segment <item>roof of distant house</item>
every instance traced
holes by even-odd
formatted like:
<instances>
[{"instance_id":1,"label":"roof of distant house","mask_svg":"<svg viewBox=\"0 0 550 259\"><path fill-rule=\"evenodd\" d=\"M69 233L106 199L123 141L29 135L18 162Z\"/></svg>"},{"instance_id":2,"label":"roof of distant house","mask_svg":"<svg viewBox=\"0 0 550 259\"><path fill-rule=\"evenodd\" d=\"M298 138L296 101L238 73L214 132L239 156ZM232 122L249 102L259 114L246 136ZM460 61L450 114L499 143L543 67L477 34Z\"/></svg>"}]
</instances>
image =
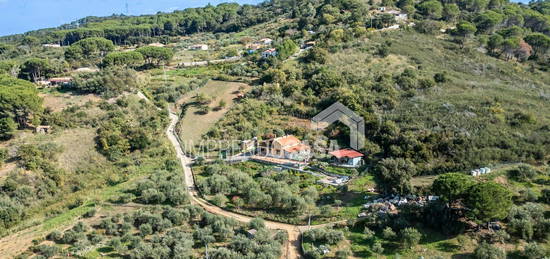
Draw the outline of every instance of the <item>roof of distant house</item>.
<instances>
[{"instance_id":1,"label":"roof of distant house","mask_svg":"<svg viewBox=\"0 0 550 259\"><path fill-rule=\"evenodd\" d=\"M351 149L343 149L334 151L328 153L338 158L344 158L342 157L353 158L361 157L365 156L361 153L355 150Z\"/></svg>"},{"instance_id":2,"label":"roof of distant house","mask_svg":"<svg viewBox=\"0 0 550 259\"><path fill-rule=\"evenodd\" d=\"M87 67L80 67L82 68L78 68L74 71L77 72L99 72L99 69L95 68Z\"/></svg>"},{"instance_id":3,"label":"roof of distant house","mask_svg":"<svg viewBox=\"0 0 550 259\"><path fill-rule=\"evenodd\" d=\"M279 137L274 139L273 142L277 142L278 143L282 146L285 147L290 146L294 146L300 144L301 142L298 138L293 135L286 135L288 136Z\"/></svg>"},{"instance_id":4,"label":"roof of distant house","mask_svg":"<svg viewBox=\"0 0 550 259\"><path fill-rule=\"evenodd\" d=\"M289 147L284 148L285 151L291 153L302 151L305 151L310 150L310 147L307 145L300 143L300 144Z\"/></svg>"},{"instance_id":5,"label":"roof of distant house","mask_svg":"<svg viewBox=\"0 0 550 259\"><path fill-rule=\"evenodd\" d=\"M56 78L51 78L47 81L54 82L68 82L72 81L72 78L70 77L60 77Z\"/></svg>"},{"instance_id":6,"label":"roof of distant house","mask_svg":"<svg viewBox=\"0 0 550 259\"><path fill-rule=\"evenodd\" d=\"M264 53L271 53L276 52L276 49L274 48L266 50L265 49Z\"/></svg>"},{"instance_id":7,"label":"roof of distant house","mask_svg":"<svg viewBox=\"0 0 550 259\"><path fill-rule=\"evenodd\" d=\"M148 46L161 47L165 47L165 44L164 44L157 42L156 43L152 43L148 44Z\"/></svg>"}]
</instances>

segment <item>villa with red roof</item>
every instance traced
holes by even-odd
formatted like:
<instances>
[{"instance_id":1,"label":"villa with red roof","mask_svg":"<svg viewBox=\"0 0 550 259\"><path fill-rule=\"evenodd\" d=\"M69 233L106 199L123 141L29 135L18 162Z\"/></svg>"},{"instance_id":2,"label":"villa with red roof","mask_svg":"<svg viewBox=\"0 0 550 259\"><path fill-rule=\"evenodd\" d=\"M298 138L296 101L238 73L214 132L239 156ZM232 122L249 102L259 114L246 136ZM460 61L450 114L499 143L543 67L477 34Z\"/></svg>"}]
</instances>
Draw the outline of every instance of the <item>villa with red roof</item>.
<instances>
[{"instance_id":1,"label":"villa with red roof","mask_svg":"<svg viewBox=\"0 0 550 259\"><path fill-rule=\"evenodd\" d=\"M295 160L300 161L304 161L309 159L311 155L311 149L308 145L304 144L296 137L292 135L288 135L286 136L280 137L273 139L270 149L269 154L270 156L279 158Z\"/></svg>"},{"instance_id":2,"label":"villa with red roof","mask_svg":"<svg viewBox=\"0 0 550 259\"><path fill-rule=\"evenodd\" d=\"M342 149L333 151L329 153L333 158L334 163L340 166L349 167L358 167L361 165L362 159L364 155L361 153L355 150L351 149L347 148L349 149Z\"/></svg>"}]
</instances>

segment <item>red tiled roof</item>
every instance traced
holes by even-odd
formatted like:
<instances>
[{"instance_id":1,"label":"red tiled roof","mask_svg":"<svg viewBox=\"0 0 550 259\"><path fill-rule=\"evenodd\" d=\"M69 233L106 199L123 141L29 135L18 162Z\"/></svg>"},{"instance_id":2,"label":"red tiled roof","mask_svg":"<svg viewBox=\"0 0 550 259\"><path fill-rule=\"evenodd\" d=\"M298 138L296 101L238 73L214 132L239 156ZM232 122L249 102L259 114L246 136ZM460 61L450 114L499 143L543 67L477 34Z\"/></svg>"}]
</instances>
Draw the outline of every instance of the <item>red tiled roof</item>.
<instances>
[{"instance_id":1,"label":"red tiled roof","mask_svg":"<svg viewBox=\"0 0 550 259\"><path fill-rule=\"evenodd\" d=\"M281 147L285 147L292 146L300 144L300 140L296 137L292 135L282 137L276 138L275 137L274 142L280 143Z\"/></svg>"},{"instance_id":2,"label":"red tiled roof","mask_svg":"<svg viewBox=\"0 0 550 259\"><path fill-rule=\"evenodd\" d=\"M340 149L342 150L338 150L328 153L338 158L346 157L351 158L363 157L364 155L361 153L352 149Z\"/></svg>"},{"instance_id":3,"label":"red tiled roof","mask_svg":"<svg viewBox=\"0 0 550 259\"><path fill-rule=\"evenodd\" d=\"M287 152L292 153L299 151L310 150L310 147L307 145L303 144L299 144L297 145L285 148L283 149Z\"/></svg>"}]
</instances>

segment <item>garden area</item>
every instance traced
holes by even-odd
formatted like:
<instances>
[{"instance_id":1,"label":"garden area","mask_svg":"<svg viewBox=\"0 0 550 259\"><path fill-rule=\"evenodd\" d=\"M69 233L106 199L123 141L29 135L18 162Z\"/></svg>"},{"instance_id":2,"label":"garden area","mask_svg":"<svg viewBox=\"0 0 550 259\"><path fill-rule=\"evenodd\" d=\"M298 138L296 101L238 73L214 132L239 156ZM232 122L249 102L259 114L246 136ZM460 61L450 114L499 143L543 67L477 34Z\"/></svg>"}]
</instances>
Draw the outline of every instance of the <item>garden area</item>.
<instances>
[{"instance_id":1,"label":"garden area","mask_svg":"<svg viewBox=\"0 0 550 259\"><path fill-rule=\"evenodd\" d=\"M351 180L348 185L337 187L318 183L319 177L298 171L285 169L275 166L262 164L255 162L245 162L233 164L225 164L220 162L206 165L196 165L193 169L199 190L204 197L215 205L244 214L295 224L307 224L310 215L312 224L318 224L342 220L357 217L365 200L365 195L369 195L365 190L369 184L373 184L371 176L358 177Z\"/></svg>"}]
</instances>

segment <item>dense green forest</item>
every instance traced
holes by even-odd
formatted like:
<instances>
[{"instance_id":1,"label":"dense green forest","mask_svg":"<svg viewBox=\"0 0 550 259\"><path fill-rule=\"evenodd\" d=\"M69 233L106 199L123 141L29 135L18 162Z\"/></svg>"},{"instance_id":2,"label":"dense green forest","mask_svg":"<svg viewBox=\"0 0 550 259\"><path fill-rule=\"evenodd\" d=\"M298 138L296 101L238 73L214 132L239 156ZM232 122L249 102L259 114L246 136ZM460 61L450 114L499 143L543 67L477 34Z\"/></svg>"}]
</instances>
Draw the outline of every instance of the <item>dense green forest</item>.
<instances>
[{"instance_id":1,"label":"dense green forest","mask_svg":"<svg viewBox=\"0 0 550 259\"><path fill-rule=\"evenodd\" d=\"M0 38L0 236L11 236L32 228L36 235L19 258L47 258L73 253L81 257L154 258L198 258L210 253L211 258L279 258L285 233L268 230L259 218L246 225L208 213L191 204L179 164L164 135L169 120L168 107L181 117L196 116L197 125L210 116L220 116L204 129L203 140L234 140L263 139L292 134L305 141L333 139L344 148L349 142L349 129L339 122L319 132L303 126L305 121L335 102L344 104L366 120L365 165L353 170L329 166L323 153L302 171L249 162L231 164L218 160L217 152L235 148L234 142L195 159L194 172L201 197L222 209L292 224L338 222L303 232L302 251L307 258L396 258L398 254L408 258L443 258L466 255L475 258L545 258L549 252L550 114L550 0L521 4L500 0L322 0L271 0L258 5L224 4L142 16L87 17L63 26ZM411 200L436 196L433 202L400 206L394 214L364 203L388 197ZM349 176L349 182L340 186L324 186L319 175L307 173L317 168ZM220 90L201 92L211 81L239 83L224 100ZM469 176L471 169L493 167L494 173L478 177ZM273 42L256 50L250 47L268 36ZM210 50L192 50L193 44L208 44ZM274 47L276 55L262 57L262 51ZM204 65L184 65L196 61Z\"/></svg>"}]
</instances>

